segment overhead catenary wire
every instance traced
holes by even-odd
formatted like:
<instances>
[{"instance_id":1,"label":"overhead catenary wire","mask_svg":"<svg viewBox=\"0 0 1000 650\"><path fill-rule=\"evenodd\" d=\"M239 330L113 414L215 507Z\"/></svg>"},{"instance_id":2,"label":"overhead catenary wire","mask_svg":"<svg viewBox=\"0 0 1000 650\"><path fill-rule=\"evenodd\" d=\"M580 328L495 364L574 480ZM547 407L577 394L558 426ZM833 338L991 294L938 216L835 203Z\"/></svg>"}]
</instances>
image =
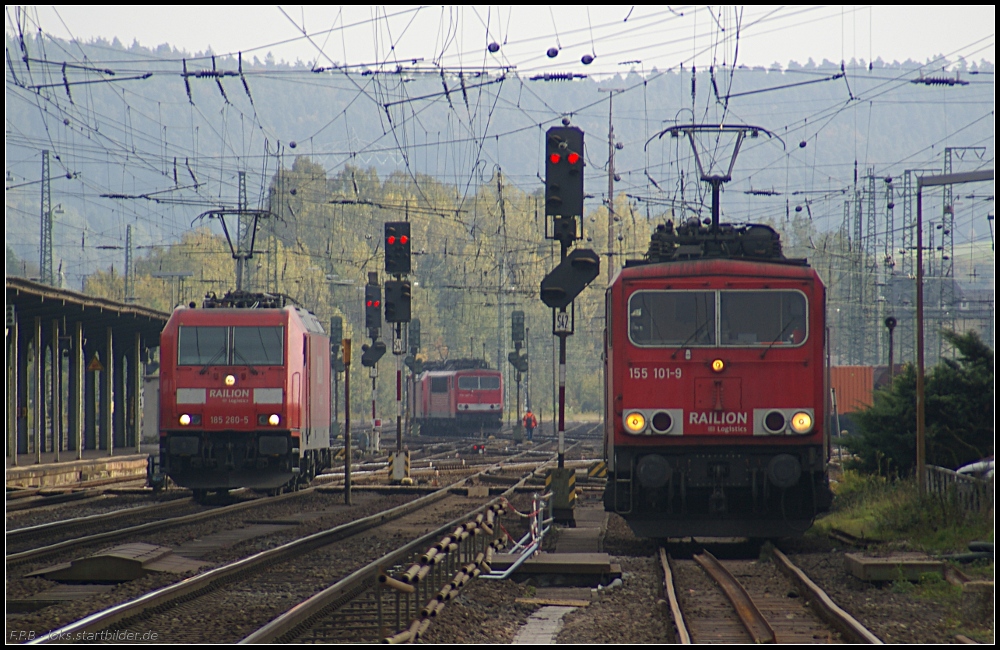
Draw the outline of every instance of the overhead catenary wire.
<instances>
[{"instance_id":1,"label":"overhead catenary wire","mask_svg":"<svg viewBox=\"0 0 1000 650\"><path fill-rule=\"evenodd\" d=\"M481 136L466 138L455 138L453 143L457 144L470 143L481 149L483 143L490 139L498 143L501 138L506 137L506 134L494 134L483 131ZM421 143L413 142L406 142L404 138L400 137L399 143L394 143L395 146L388 146L383 149L385 151L393 151L391 150L412 152L418 147L422 146ZM215 134L219 141L227 144L231 155L233 153L231 144L231 140L225 132L220 131ZM216 163L220 165L216 174L218 177L215 182L220 182L225 173L220 163ZM220 183L214 186L215 191L212 193L216 197L221 196L223 187ZM499 92L494 96L497 102L504 101ZM191 157L192 161L205 159L204 155ZM573 112L582 113L586 111L586 106ZM346 154L344 157L345 161L356 159ZM534 120L533 128L537 128L538 121ZM413 110L414 117L408 118L413 120L417 113ZM203 115L200 116L207 121L207 116ZM644 82L642 87L646 88L646 82ZM211 79L212 83L215 84L215 79ZM522 79L521 86L525 85ZM265 176L261 175L262 182ZM516 176L508 178L518 178ZM263 157L264 161L268 158ZM225 157L219 157L220 160ZM419 187L419 182L416 186ZM405 132L400 131L401 134Z\"/></svg>"}]
</instances>

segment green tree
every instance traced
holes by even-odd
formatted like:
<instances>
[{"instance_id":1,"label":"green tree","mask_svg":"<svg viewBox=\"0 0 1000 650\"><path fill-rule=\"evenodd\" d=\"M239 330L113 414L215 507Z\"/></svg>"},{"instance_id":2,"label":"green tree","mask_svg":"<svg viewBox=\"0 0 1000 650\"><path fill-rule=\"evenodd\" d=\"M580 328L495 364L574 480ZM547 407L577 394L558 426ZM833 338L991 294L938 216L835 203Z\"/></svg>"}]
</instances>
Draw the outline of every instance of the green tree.
<instances>
[{"instance_id":1,"label":"green tree","mask_svg":"<svg viewBox=\"0 0 1000 650\"><path fill-rule=\"evenodd\" d=\"M946 330L942 335L961 354L957 360L945 359L928 373L925 385L926 450L928 463L953 468L994 454L994 353L974 331L961 334ZM873 406L857 414L861 433L845 440L845 446L860 459L856 462L860 469L871 471L890 470L906 475L913 473L916 457L916 369L908 365L888 388L875 391Z\"/></svg>"},{"instance_id":2,"label":"green tree","mask_svg":"<svg viewBox=\"0 0 1000 650\"><path fill-rule=\"evenodd\" d=\"M932 426L928 447L928 462L954 468L994 454L994 353L974 330L961 335L946 330L942 336L960 355L958 360L943 359L928 378L927 417Z\"/></svg>"}]
</instances>

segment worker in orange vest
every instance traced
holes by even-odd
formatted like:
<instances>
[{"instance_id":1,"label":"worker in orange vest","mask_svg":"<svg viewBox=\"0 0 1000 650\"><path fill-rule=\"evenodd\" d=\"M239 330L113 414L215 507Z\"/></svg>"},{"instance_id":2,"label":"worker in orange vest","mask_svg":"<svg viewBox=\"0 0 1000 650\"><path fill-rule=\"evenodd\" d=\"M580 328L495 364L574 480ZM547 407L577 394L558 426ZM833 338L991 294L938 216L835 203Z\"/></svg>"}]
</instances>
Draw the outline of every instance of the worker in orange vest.
<instances>
[{"instance_id":1,"label":"worker in orange vest","mask_svg":"<svg viewBox=\"0 0 1000 650\"><path fill-rule=\"evenodd\" d=\"M537 420L529 408L523 418L523 423L526 430L526 437L529 441L533 440L533 431L536 426L537 428Z\"/></svg>"}]
</instances>

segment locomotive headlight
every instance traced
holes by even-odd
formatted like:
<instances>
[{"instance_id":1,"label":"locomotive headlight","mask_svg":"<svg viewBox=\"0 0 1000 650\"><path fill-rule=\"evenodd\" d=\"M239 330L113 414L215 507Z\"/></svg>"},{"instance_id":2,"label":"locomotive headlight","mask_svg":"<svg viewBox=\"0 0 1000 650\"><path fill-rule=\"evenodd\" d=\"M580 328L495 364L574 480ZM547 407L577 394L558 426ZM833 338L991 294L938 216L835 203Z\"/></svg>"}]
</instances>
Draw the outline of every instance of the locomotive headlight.
<instances>
[{"instance_id":1,"label":"locomotive headlight","mask_svg":"<svg viewBox=\"0 0 1000 650\"><path fill-rule=\"evenodd\" d=\"M646 423L645 417L642 413L636 412L631 412L626 415L624 420L625 428L631 433L639 433L645 429Z\"/></svg>"},{"instance_id":2,"label":"locomotive headlight","mask_svg":"<svg viewBox=\"0 0 1000 650\"><path fill-rule=\"evenodd\" d=\"M183 426L187 426L191 424L192 419L189 414L182 414L179 418L179 424Z\"/></svg>"},{"instance_id":3,"label":"locomotive headlight","mask_svg":"<svg viewBox=\"0 0 1000 650\"><path fill-rule=\"evenodd\" d=\"M236 382L236 376L230 374L226 376L224 381L226 386L234 386Z\"/></svg>"},{"instance_id":4,"label":"locomotive headlight","mask_svg":"<svg viewBox=\"0 0 1000 650\"><path fill-rule=\"evenodd\" d=\"M714 359L711 364L711 368L715 373L722 372L725 368L725 363L720 359Z\"/></svg>"},{"instance_id":5,"label":"locomotive headlight","mask_svg":"<svg viewBox=\"0 0 1000 650\"><path fill-rule=\"evenodd\" d=\"M268 423L273 426L277 426L280 422L280 416L277 414L271 414L268 419Z\"/></svg>"},{"instance_id":6,"label":"locomotive headlight","mask_svg":"<svg viewBox=\"0 0 1000 650\"><path fill-rule=\"evenodd\" d=\"M791 419L791 427L795 433L801 434L808 433L813 427L813 417L808 413L799 411L794 414Z\"/></svg>"}]
</instances>

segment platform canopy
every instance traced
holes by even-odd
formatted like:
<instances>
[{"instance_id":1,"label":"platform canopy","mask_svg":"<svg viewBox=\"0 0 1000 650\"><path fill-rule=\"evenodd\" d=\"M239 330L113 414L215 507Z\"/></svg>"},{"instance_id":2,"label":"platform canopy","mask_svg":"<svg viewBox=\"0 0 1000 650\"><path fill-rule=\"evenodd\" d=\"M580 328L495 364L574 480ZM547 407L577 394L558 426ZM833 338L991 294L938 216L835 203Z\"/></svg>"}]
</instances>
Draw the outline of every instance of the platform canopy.
<instances>
[{"instance_id":1,"label":"platform canopy","mask_svg":"<svg viewBox=\"0 0 1000 650\"><path fill-rule=\"evenodd\" d=\"M94 330L109 326L119 330L136 331L150 346L158 345L158 337L169 317L167 313L137 305L100 298L17 277L7 276L5 280L6 290L7 326L10 326L12 312L22 326L27 326L37 316L47 323L56 319L72 322L83 321L85 329Z\"/></svg>"}]
</instances>

